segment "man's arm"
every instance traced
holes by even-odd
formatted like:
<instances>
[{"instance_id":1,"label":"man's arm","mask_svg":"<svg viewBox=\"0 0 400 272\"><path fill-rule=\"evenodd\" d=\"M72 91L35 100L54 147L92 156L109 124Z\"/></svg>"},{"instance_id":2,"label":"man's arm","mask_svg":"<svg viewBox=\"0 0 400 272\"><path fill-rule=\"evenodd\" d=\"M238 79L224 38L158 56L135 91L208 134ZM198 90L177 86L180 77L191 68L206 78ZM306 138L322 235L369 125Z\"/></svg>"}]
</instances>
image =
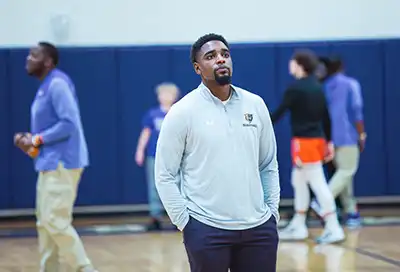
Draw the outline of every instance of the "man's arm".
<instances>
[{"instance_id":1,"label":"man's arm","mask_svg":"<svg viewBox=\"0 0 400 272\"><path fill-rule=\"evenodd\" d=\"M259 168L261 180L264 192L264 200L270 209L276 220L278 222L280 218L279 212L280 192L280 186L278 165L277 158L277 148L275 135L268 109L264 101L260 97L260 116L262 124L259 154Z\"/></svg>"},{"instance_id":2,"label":"man's arm","mask_svg":"<svg viewBox=\"0 0 400 272\"><path fill-rule=\"evenodd\" d=\"M145 158L145 151L151 135L151 129L147 127L146 127L144 128L143 128L140 134L136 149L135 156L135 160L137 164L137 165L142 166L144 162Z\"/></svg>"},{"instance_id":3,"label":"man's arm","mask_svg":"<svg viewBox=\"0 0 400 272\"><path fill-rule=\"evenodd\" d=\"M136 149L135 156L136 163L140 166L142 166L144 161L144 156L145 150L149 141L153 128L153 124L150 112L147 112L144 117L142 121L142 128L143 128L140 134Z\"/></svg>"},{"instance_id":4,"label":"man's arm","mask_svg":"<svg viewBox=\"0 0 400 272\"><path fill-rule=\"evenodd\" d=\"M144 152L145 150L151 135L151 129L147 127L143 128L139 137L139 138L136 150L137 154L139 152Z\"/></svg>"},{"instance_id":5,"label":"man's arm","mask_svg":"<svg viewBox=\"0 0 400 272\"><path fill-rule=\"evenodd\" d=\"M174 106L173 106L167 114L162 124L157 144L155 163L155 175L156 187L163 205L173 224L177 226L179 230L183 230L189 220L189 216L185 199L182 196L180 190L180 168L186 142L187 128L187 116Z\"/></svg>"},{"instance_id":6,"label":"man's arm","mask_svg":"<svg viewBox=\"0 0 400 272\"><path fill-rule=\"evenodd\" d=\"M360 83L355 80L353 80L351 84L350 96L351 100L351 108L353 112L353 116L355 117L356 126L357 130L360 135L365 132L364 129L363 105L363 101Z\"/></svg>"},{"instance_id":7,"label":"man's arm","mask_svg":"<svg viewBox=\"0 0 400 272\"><path fill-rule=\"evenodd\" d=\"M77 119L77 115L79 115L78 107L77 103L69 86L64 80L60 79L54 79L51 83L49 90L51 98L52 103L55 111L58 118L58 122L46 130L39 133L38 137L34 138L40 138L40 144L50 144L54 142L61 141L67 139L76 128L74 121Z\"/></svg>"},{"instance_id":8,"label":"man's arm","mask_svg":"<svg viewBox=\"0 0 400 272\"><path fill-rule=\"evenodd\" d=\"M271 117L272 123L275 123L281 119L285 112L291 107L294 97L294 90L293 92L292 88L288 88L285 92L283 99L281 103L277 109L271 114Z\"/></svg>"},{"instance_id":9,"label":"man's arm","mask_svg":"<svg viewBox=\"0 0 400 272\"><path fill-rule=\"evenodd\" d=\"M354 79L351 81L350 96L350 103L352 112L355 119L355 126L357 131L359 135L359 147L361 152L363 151L365 147L366 135L364 126L363 107L363 100L361 91L361 87L358 81Z\"/></svg>"}]
</instances>

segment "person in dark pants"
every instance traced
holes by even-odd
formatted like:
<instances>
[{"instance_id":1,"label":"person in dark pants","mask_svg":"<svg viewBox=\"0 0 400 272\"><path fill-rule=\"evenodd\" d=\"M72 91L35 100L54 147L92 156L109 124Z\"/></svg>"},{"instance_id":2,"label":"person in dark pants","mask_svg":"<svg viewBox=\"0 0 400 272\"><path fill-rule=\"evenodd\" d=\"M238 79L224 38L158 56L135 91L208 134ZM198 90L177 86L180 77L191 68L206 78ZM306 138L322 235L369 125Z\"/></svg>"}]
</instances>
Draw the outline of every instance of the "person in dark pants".
<instances>
[{"instance_id":1,"label":"person in dark pants","mask_svg":"<svg viewBox=\"0 0 400 272\"><path fill-rule=\"evenodd\" d=\"M335 149L335 156L334 161L336 169L335 173L329 181L329 186L334 196L340 196L346 215L346 225L350 228L356 228L360 227L362 222L354 195L354 178L359 166L360 155L364 149L367 136L364 125L364 117L363 110L364 106L361 83L358 80L344 73L344 65L339 56L329 58L328 70L331 73L324 83L324 87L330 111L335 113L332 117L332 136ZM317 200L313 200L310 205L315 212L320 214L320 206Z\"/></svg>"},{"instance_id":2,"label":"person in dark pants","mask_svg":"<svg viewBox=\"0 0 400 272\"><path fill-rule=\"evenodd\" d=\"M208 34L201 37L192 45L191 59L195 72L202 78L200 84L171 107L164 120L160 132L156 150L155 169L156 186L161 200L172 222L183 234L184 243L192 272L276 272L278 233L280 189L275 135L268 109L261 97L231 84L233 66L228 42L221 35Z\"/></svg>"},{"instance_id":3,"label":"person in dark pants","mask_svg":"<svg viewBox=\"0 0 400 272\"><path fill-rule=\"evenodd\" d=\"M321 66L320 74L318 75L320 79L321 83L324 83L328 78L334 74L334 72L332 68L331 60L329 57L321 56L319 59ZM330 180L334 175L336 171L336 168L334 164L334 161L330 161L325 165L327 174L327 179ZM335 200L338 212L338 217L340 217L340 210L343 209L343 205L339 197L336 197Z\"/></svg>"}]
</instances>

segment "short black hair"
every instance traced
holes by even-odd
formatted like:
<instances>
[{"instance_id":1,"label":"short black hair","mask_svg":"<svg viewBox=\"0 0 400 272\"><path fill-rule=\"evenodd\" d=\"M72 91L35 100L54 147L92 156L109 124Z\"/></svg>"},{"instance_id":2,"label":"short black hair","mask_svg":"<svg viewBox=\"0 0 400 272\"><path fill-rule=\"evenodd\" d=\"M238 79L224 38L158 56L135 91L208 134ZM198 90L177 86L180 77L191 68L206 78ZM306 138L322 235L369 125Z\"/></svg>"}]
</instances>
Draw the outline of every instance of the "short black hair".
<instances>
[{"instance_id":1,"label":"short black hair","mask_svg":"<svg viewBox=\"0 0 400 272\"><path fill-rule=\"evenodd\" d=\"M332 72L332 73L336 73L344 69L344 65L342 60L340 56L336 55L330 57L330 62L329 67Z\"/></svg>"},{"instance_id":2,"label":"short black hair","mask_svg":"<svg viewBox=\"0 0 400 272\"><path fill-rule=\"evenodd\" d=\"M56 47L56 46L49 42L43 41L39 42L38 45L44 49L44 53L49 57L52 59L54 66L57 66L59 59L59 55L58 50Z\"/></svg>"},{"instance_id":3,"label":"short black hair","mask_svg":"<svg viewBox=\"0 0 400 272\"><path fill-rule=\"evenodd\" d=\"M314 73L317 68L319 64L319 59L316 54L312 51L307 49L302 49L296 51L293 56L292 59L296 61L299 66L301 66L308 75L314 74Z\"/></svg>"},{"instance_id":4,"label":"short black hair","mask_svg":"<svg viewBox=\"0 0 400 272\"><path fill-rule=\"evenodd\" d=\"M331 61L329 57L325 56L320 56L319 59L320 64L325 65L323 66L327 67L329 66Z\"/></svg>"},{"instance_id":5,"label":"short black hair","mask_svg":"<svg viewBox=\"0 0 400 272\"><path fill-rule=\"evenodd\" d=\"M202 46L208 42L213 41L220 41L226 45L229 50L229 45L225 38L221 35L213 33L209 33L209 34L204 35L197 39L197 41L192 45L191 49L190 58L192 63L195 63L197 54L201 49Z\"/></svg>"}]
</instances>

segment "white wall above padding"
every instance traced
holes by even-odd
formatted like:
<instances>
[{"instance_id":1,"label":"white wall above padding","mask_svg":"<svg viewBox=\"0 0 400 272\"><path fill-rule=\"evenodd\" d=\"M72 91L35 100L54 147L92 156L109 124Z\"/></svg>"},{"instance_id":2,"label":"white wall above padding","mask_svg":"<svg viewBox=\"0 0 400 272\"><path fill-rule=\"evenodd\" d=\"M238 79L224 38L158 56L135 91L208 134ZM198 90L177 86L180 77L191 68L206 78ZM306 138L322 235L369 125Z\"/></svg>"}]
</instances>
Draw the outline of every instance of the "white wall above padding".
<instances>
[{"instance_id":1,"label":"white wall above padding","mask_svg":"<svg viewBox=\"0 0 400 272\"><path fill-rule=\"evenodd\" d=\"M198 36L211 32L221 33L231 42L255 42L348 39L400 37L400 0L340 0L330 1L308 0L301 1L289 0L249 0L243 1L221 0L217 1L211 0L194 1L182 0L150 0L146 1L126 0L39 0L35 1L19 0L1 0L0 5L0 45L4 47L15 46L28 46L39 40L49 40L60 44L86 46L154 44L181 44L192 43Z\"/></svg>"}]
</instances>

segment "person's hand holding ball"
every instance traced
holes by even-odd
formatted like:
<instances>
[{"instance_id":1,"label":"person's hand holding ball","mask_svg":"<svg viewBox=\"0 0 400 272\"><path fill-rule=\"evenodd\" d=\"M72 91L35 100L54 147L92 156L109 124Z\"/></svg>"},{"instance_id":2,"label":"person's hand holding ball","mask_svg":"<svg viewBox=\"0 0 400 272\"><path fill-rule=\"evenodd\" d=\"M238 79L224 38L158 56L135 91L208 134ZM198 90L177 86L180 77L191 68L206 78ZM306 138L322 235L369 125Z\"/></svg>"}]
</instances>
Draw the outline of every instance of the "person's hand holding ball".
<instances>
[{"instance_id":1,"label":"person's hand holding ball","mask_svg":"<svg viewBox=\"0 0 400 272\"><path fill-rule=\"evenodd\" d=\"M14 144L24 152L32 158L36 158L38 156L39 152L39 148L33 145L32 136L30 133L16 133L14 136Z\"/></svg>"}]
</instances>

